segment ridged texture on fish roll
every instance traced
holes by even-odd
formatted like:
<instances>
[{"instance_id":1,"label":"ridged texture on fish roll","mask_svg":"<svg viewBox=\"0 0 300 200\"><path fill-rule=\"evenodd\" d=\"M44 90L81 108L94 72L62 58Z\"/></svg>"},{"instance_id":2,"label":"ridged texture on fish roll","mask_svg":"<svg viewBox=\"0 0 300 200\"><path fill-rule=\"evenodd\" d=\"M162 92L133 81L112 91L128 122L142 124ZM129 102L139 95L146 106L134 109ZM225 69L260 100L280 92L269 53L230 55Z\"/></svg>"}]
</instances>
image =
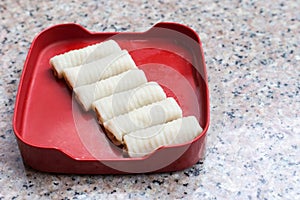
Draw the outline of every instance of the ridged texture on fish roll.
<instances>
[{"instance_id":1,"label":"ridged texture on fish roll","mask_svg":"<svg viewBox=\"0 0 300 200\"><path fill-rule=\"evenodd\" d=\"M90 110L94 101L107 96L120 92L132 89L147 82L147 78L142 70L135 69L133 70L129 70L118 75L110 77L110 78L103 80L99 81L95 83L74 88L74 90L76 97L80 103L86 111Z\"/></svg>"},{"instance_id":2,"label":"ridged texture on fish roll","mask_svg":"<svg viewBox=\"0 0 300 200\"><path fill-rule=\"evenodd\" d=\"M81 65L76 67L66 68L63 73L65 79L69 86L72 88L93 83L110 77L121 73L130 69L137 69L137 68L132 58L129 53L125 50L121 51L115 52L105 57L92 62Z\"/></svg>"},{"instance_id":3,"label":"ridged texture on fish roll","mask_svg":"<svg viewBox=\"0 0 300 200\"><path fill-rule=\"evenodd\" d=\"M103 124L106 130L116 138L120 143L123 139L123 136L130 132L149 127L155 125L160 124L174 120L178 118L182 117L182 110L174 99L170 97L158 102L147 105L129 112L123 115L120 115L107 121Z\"/></svg>"},{"instance_id":4,"label":"ridged texture on fish roll","mask_svg":"<svg viewBox=\"0 0 300 200\"><path fill-rule=\"evenodd\" d=\"M98 100L93 103L93 108L97 114L100 125L101 124L110 119L116 116L120 115L149 104L160 101L166 98L166 95L160 85L155 82L148 82L134 89L118 93L103 98Z\"/></svg>"},{"instance_id":5,"label":"ridged texture on fish roll","mask_svg":"<svg viewBox=\"0 0 300 200\"><path fill-rule=\"evenodd\" d=\"M68 52L58 55L55 56L50 59L50 64L54 70L54 74L59 78L63 78L63 69L71 67L73 67L81 65L81 64L91 62L95 60L109 55L114 52L119 51L121 51L121 49L117 42L113 40L109 40L103 42L88 46L80 49L68 51Z\"/></svg>"},{"instance_id":6,"label":"ridged texture on fish roll","mask_svg":"<svg viewBox=\"0 0 300 200\"><path fill-rule=\"evenodd\" d=\"M124 142L127 152L130 157L141 157L150 153L162 146L172 145L185 143L191 141L201 133L202 129L199 124L197 120L193 115L188 117L180 118L176 120L163 124L136 131L128 134L124 136Z\"/></svg>"}]
</instances>

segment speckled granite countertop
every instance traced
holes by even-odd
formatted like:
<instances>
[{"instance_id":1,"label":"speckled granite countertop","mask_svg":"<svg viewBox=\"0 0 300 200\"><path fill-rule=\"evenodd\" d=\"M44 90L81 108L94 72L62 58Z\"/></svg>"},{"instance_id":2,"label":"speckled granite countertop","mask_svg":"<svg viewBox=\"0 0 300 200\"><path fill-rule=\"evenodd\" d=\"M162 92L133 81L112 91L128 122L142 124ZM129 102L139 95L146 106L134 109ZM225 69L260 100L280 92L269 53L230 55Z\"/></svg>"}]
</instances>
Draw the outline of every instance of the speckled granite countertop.
<instances>
[{"instance_id":1,"label":"speckled granite countertop","mask_svg":"<svg viewBox=\"0 0 300 200\"><path fill-rule=\"evenodd\" d=\"M173 199L300 199L300 53L300 1L226 1L203 1L205 2L179 0L173 1L127 1L120 3L101 1L73 1L69 3L57 0L47 2L27 1L11 1L5 0L0 2L0 75L1 127L0 138L0 199L138 199L168 198ZM16 93L25 58L32 39L42 30L52 25L68 22L77 22L92 31L139 31L146 30L158 21L174 21L188 25L198 33L202 41L208 70L211 104L211 123L207 138L207 149L204 160L200 161L191 168L179 172L145 175L99 175L95 176L57 175L42 173L28 168L24 168L12 128L12 119Z\"/></svg>"}]
</instances>

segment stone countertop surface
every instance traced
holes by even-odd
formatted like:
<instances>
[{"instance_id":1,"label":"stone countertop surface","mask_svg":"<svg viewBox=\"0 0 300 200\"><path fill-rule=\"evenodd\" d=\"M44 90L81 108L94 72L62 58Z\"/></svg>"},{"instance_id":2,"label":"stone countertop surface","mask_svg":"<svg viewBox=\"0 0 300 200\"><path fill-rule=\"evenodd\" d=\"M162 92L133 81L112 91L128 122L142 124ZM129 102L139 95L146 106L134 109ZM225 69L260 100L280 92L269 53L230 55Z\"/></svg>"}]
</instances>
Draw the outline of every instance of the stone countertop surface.
<instances>
[{"instance_id":1,"label":"stone countertop surface","mask_svg":"<svg viewBox=\"0 0 300 200\"><path fill-rule=\"evenodd\" d=\"M166 1L80 1L74 0L69 2L58 0L44 2L32 1L11 1L5 0L0 2L0 76L0 110L1 114L0 129L0 199L174 199L300 199L300 36L300 3L296 0L253 1L219 0L202 2L182 0ZM192 167L182 171L158 174L120 175L64 175L43 173L24 167L12 128L12 120L17 89L26 56L34 36L44 29L56 24L71 22L77 23L92 31L143 31L160 21L172 21L188 25L197 32L202 40L209 80L211 117L210 128L207 134L207 144L205 157Z\"/></svg>"}]
</instances>

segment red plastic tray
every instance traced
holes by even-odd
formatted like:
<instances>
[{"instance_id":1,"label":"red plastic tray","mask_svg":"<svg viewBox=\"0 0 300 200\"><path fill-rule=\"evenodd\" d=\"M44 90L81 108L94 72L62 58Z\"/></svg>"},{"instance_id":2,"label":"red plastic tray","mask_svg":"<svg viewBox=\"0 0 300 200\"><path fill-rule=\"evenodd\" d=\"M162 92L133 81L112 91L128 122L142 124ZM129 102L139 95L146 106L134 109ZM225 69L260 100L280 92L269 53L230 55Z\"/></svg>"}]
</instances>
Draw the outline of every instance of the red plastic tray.
<instances>
[{"instance_id":1,"label":"red plastic tray","mask_svg":"<svg viewBox=\"0 0 300 200\"><path fill-rule=\"evenodd\" d=\"M40 171L60 173L93 174L103 174L163 172L181 170L193 165L202 157L205 146L205 138L209 123L209 95L205 63L200 38L191 28L175 23L158 23L146 32L130 33L93 33L76 24L62 24L51 27L43 31L34 39L30 48L25 62L16 100L13 126L24 164ZM107 138L92 112L84 113L74 100L70 91L64 81L54 77L48 60L55 55L74 49L79 48L109 39L117 40L121 47L128 50L139 68L143 69L149 81L156 81L162 85L168 96L173 96L182 107L184 116L195 115L204 131L197 138L185 144L162 147L146 157L138 158L132 158L124 157L122 150L112 144Z\"/></svg>"}]
</instances>

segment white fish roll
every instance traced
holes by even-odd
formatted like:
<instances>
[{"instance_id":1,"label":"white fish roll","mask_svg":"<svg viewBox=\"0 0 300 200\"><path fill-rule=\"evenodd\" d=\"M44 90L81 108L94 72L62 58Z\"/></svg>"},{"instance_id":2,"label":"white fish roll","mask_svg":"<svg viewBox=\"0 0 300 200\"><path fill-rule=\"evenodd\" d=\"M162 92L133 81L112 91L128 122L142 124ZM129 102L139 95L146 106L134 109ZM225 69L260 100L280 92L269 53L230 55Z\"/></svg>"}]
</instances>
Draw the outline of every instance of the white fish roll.
<instances>
[{"instance_id":1,"label":"white fish roll","mask_svg":"<svg viewBox=\"0 0 300 200\"><path fill-rule=\"evenodd\" d=\"M130 132L131 132L158 124L162 124L176 119L182 117L182 110L174 99L170 97L158 102L147 105L129 112L123 115L120 115L107 121L103 124L108 134L112 134L115 139L113 142L117 141L118 142L122 142L123 136Z\"/></svg>"},{"instance_id":2,"label":"white fish roll","mask_svg":"<svg viewBox=\"0 0 300 200\"><path fill-rule=\"evenodd\" d=\"M101 124L110 119L114 117L128 112L146 105L166 99L166 95L164 91L158 83L154 82L148 82L136 88L127 91L114 94L103 98L98 100L93 103L93 108L97 114L98 119L100 124Z\"/></svg>"},{"instance_id":3,"label":"white fish roll","mask_svg":"<svg viewBox=\"0 0 300 200\"><path fill-rule=\"evenodd\" d=\"M63 69L67 68L72 67L78 66L84 63L87 63L92 61L106 56L111 54L112 53L117 51L121 51L121 49L117 42L113 40L109 40L107 41L88 46L80 49L68 51L68 52L58 55L55 56L50 59L50 64L54 70L54 74L59 78L63 78Z\"/></svg>"},{"instance_id":4,"label":"white fish roll","mask_svg":"<svg viewBox=\"0 0 300 200\"><path fill-rule=\"evenodd\" d=\"M142 70L135 69L133 70L129 70L118 75L110 77L110 78L99 81L95 83L74 88L74 90L76 97L80 103L86 111L90 110L94 101L107 96L120 92L132 89L138 86L147 82L147 78Z\"/></svg>"},{"instance_id":5,"label":"white fish roll","mask_svg":"<svg viewBox=\"0 0 300 200\"><path fill-rule=\"evenodd\" d=\"M66 81L71 88L77 87L93 83L110 77L121 73L130 69L135 69L137 68L131 56L126 50L122 50L111 54L105 57L92 62L88 63L75 67L67 68L63 70L63 74Z\"/></svg>"},{"instance_id":6,"label":"white fish roll","mask_svg":"<svg viewBox=\"0 0 300 200\"><path fill-rule=\"evenodd\" d=\"M127 152L130 157L141 157L150 153L162 146L181 144L188 142L192 140L196 137L202 132L202 128L201 128L197 120L193 115L188 117L180 118L176 120L163 124L136 131L128 134L124 136L124 142Z\"/></svg>"}]
</instances>

